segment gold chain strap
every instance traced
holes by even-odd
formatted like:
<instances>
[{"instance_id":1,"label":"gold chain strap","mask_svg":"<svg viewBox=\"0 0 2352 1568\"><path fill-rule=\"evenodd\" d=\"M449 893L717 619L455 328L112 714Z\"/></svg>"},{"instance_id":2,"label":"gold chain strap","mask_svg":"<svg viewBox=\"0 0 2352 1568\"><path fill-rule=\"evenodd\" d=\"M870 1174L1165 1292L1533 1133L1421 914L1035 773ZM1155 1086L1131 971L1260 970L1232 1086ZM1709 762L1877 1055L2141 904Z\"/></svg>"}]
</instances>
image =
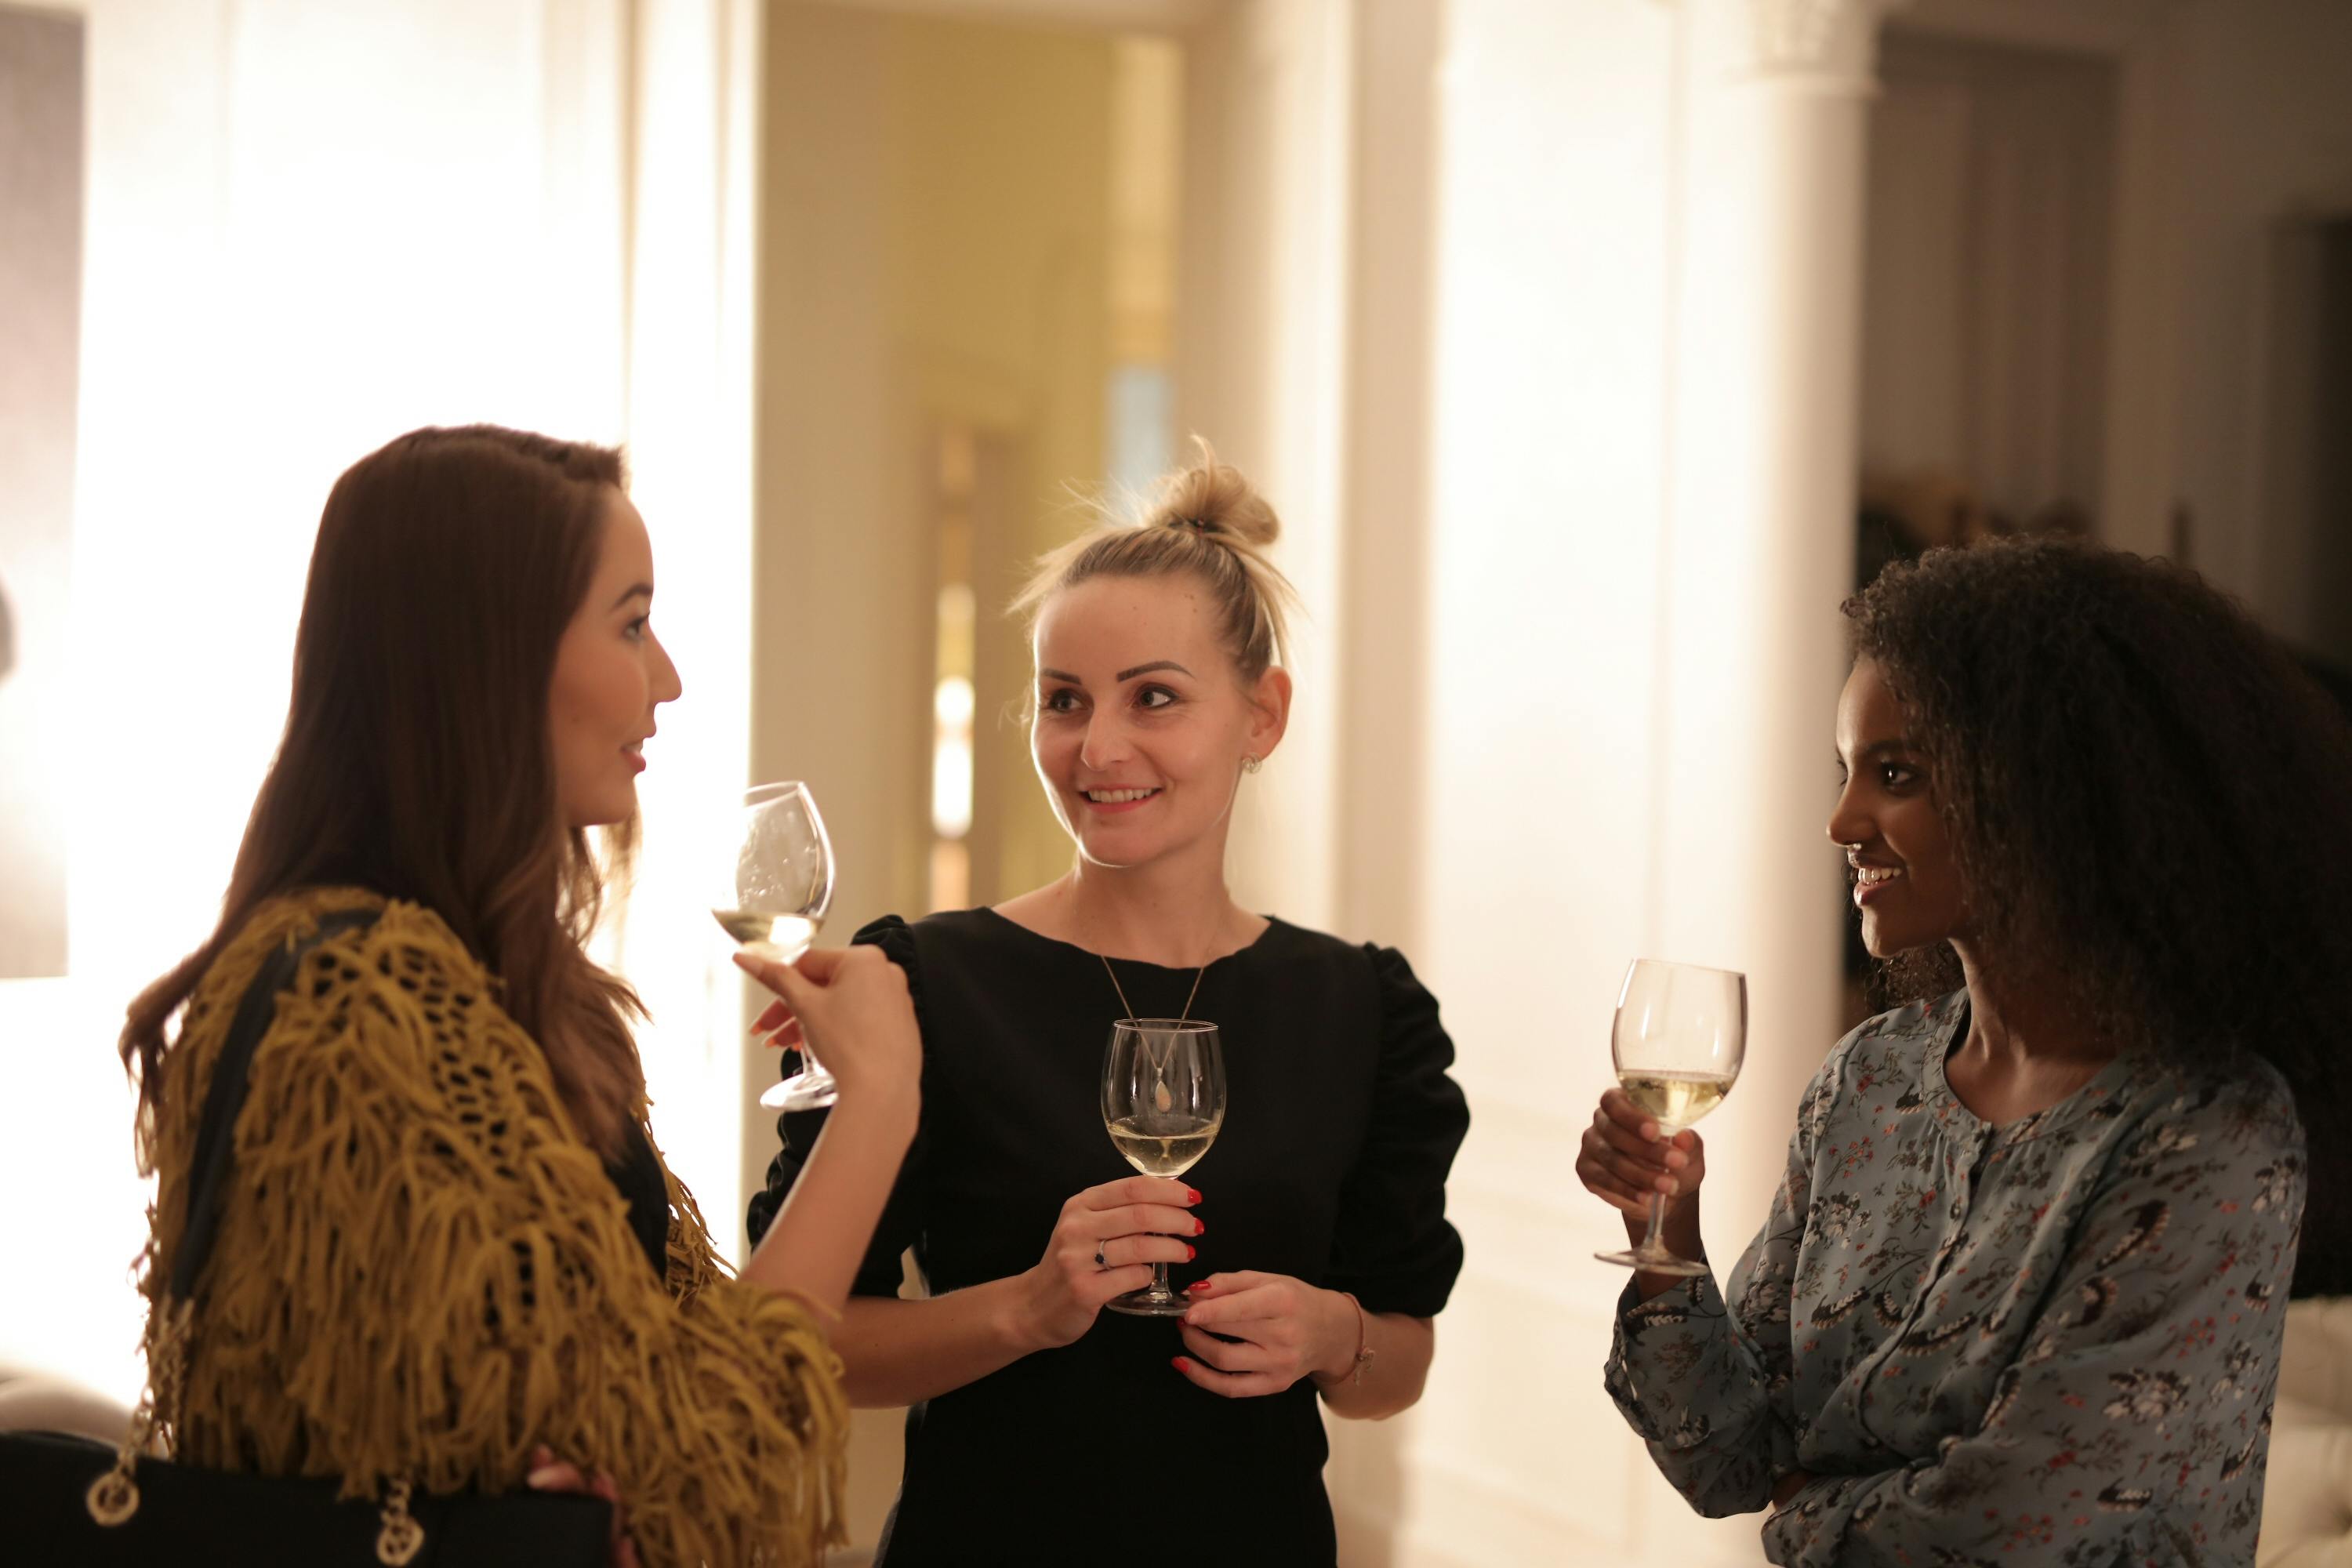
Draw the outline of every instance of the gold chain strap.
<instances>
[{"instance_id":1,"label":"gold chain strap","mask_svg":"<svg viewBox=\"0 0 2352 1568\"><path fill-rule=\"evenodd\" d=\"M375 1545L378 1561L391 1568L403 1568L417 1556L425 1542L425 1531L407 1510L412 1483L404 1478L394 1481L381 1514L383 1524Z\"/></svg>"},{"instance_id":2,"label":"gold chain strap","mask_svg":"<svg viewBox=\"0 0 2352 1568\"><path fill-rule=\"evenodd\" d=\"M142 1498L133 1474L137 1457L153 1444L155 1430L167 1413L176 1419L184 1388L193 1302L166 1300L158 1310L159 1323L150 1348L150 1375L112 1468L91 1483L85 1495L86 1509L99 1526L111 1528L128 1521L138 1510ZM404 1568L417 1557L425 1544L425 1531L409 1511L411 1482L404 1478L392 1481L381 1514L382 1525L375 1546L378 1561L389 1568Z\"/></svg>"},{"instance_id":3,"label":"gold chain strap","mask_svg":"<svg viewBox=\"0 0 2352 1568\"><path fill-rule=\"evenodd\" d=\"M133 1475L137 1456L152 1445L161 1409L176 1408L192 1307L190 1303L166 1301L159 1310L160 1321L150 1352L151 1373L112 1468L91 1484L85 1495L85 1504L93 1520L102 1527L119 1526L135 1515L142 1499Z\"/></svg>"}]
</instances>

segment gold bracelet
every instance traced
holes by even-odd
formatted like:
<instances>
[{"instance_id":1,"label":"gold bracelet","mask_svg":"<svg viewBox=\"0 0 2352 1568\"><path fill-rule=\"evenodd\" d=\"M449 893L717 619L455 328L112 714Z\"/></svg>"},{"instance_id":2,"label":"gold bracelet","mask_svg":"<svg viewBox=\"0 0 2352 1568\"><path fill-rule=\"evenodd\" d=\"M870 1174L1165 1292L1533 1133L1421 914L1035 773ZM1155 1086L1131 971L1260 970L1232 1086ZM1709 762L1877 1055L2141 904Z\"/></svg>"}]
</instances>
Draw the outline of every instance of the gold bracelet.
<instances>
[{"instance_id":1,"label":"gold bracelet","mask_svg":"<svg viewBox=\"0 0 2352 1568\"><path fill-rule=\"evenodd\" d=\"M1365 1373L1374 1359L1375 1352L1369 1345L1365 1313L1357 1297L1351 1292L1341 1291L1342 1295L1346 1297L1355 1308L1359 1325L1359 1342L1353 1360L1353 1370L1349 1381L1351 1387L1360 1387Z\"/></svg>"}]
</instances>

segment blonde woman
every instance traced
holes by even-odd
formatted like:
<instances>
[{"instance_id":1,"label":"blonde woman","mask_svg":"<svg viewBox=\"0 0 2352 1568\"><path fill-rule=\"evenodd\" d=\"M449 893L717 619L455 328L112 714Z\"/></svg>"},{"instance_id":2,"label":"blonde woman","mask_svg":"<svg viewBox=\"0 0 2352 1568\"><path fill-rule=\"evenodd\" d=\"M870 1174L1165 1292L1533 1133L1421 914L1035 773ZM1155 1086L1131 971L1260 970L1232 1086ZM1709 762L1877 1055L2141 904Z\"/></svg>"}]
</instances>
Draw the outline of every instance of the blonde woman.
<instances>
[{"instance_id":1,"label":"blonde woman","mask_svg":"<svg viewBox=\"0 0 2352 1568\"><path fill-rule=\"evenodd\" d=\"M1030 617L1036 675L1031 742L1039 781L1076 850L1068 874L993 908L877 922L860 933L908 973L926 1041L923 1121L838 1336L853 1405L910 1407L903 1487L879 1560L896 1568L974 1561L974 1542L1082 1542L1105 1563L1136 1548L1288 1567L1336 1561L1322 1415L1383 1417L1418 1399L1463 1247L1444 1215L1444 1179L1468 1121L1434 1001L1395 951L1347 943L1242 908L1223 875L1232 805L1284 736L1293 688L1278 659L1287 585L1265 557L1278 521L1237 471L1210 459L1167 480L1148 516L1094 531L1047 559L1016 606ZM1126 1174L1097 1108L1105 1043L1113 1019L1186 1015L1220 1026L1231 1104L1218 1141L1181 1183ZM751 1214L755 1236L804 1173L823 1113L782 1119L782 1149ZM1159 1262L1192 1300L1181 1321L1104 1313L1107 1300L1147 1284ZM913 1247L927 1298L898 1300L901 1251Z\"/></svg>"}]
</instances>

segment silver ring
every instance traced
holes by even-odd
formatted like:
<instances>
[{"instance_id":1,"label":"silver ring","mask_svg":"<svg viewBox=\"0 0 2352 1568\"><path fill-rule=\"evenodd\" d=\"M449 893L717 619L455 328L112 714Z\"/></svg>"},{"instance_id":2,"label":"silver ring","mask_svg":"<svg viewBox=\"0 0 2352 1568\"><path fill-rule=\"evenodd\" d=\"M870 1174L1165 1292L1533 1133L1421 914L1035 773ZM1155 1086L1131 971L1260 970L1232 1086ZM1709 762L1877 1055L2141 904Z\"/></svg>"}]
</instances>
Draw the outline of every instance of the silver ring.
<instances>
[{"instance_id":1,"label":"silver ring","mask_svg":"<svg viewBox=\"0 0 2352 1568\"><path fill-rule=\"evenodd\" d=\"M1098 1271L1107 1269L1108 1265L1101 1244L1099 1242L1093 1257Z\"/></svg>"}]
</instances>

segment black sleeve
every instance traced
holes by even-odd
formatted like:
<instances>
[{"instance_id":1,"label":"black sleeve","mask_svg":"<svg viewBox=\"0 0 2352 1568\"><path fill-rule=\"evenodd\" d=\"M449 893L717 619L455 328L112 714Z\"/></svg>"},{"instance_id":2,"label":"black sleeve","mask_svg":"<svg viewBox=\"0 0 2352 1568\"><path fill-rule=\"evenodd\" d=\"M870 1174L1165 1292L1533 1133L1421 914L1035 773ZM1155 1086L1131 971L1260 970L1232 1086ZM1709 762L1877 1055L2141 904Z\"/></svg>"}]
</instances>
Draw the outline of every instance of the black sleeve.
<instances>
[{"instance_id":1,"label":"black sleeve","mask_svg":"<svg viewBox=\"0 0 2352 1568\"><path fill-rule=\"evenodd\" d=\"M1447 1072L1455 1053L1439 1020L1437 1003L1396 951L1368 947L1380 992L1381 1021L1372 1110L1365 1143L1341 1191L1328 1288L1353 1292L1366 1310L1429 1318L1443 1310L1464 1261L1463 1240L1445 1216L1445 1180L1470 1123L1465 1098Z\"/></svg>"},{"instance_id":2,"label":"black sleeve","mask_svg":"<svg viewBox=\"0 0 2352 1568\"><path fill-rule=\"evenodd\" d=\"M919 1192L925 1141L919 1128L852 1287L853 1295L897 1297L902 1279L901 1255L917 1241L920 1227L916 1194ZM781 1148L769 1166L765 1186L750 1200L747 1225L751 1244L756 1248L782 1206L824 1125L828 1112L821 1110L781 1114L777 1124ZM913 933L899 917L889 914L858 931L853 943L877 945L905 972L919 1025L923 1022L923 993Z\"/></svg>"}]
</instances>

